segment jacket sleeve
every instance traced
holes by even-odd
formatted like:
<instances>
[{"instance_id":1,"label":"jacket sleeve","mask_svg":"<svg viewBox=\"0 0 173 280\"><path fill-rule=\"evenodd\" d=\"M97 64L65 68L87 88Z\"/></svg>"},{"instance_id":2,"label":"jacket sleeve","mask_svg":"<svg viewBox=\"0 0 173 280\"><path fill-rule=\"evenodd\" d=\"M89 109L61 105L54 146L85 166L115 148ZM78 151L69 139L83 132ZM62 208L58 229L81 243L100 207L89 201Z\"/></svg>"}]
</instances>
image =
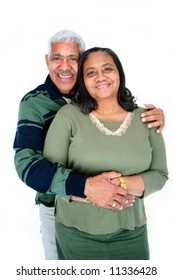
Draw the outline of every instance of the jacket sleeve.
<instances>
[{"instance_id":1,"label":"jacket sleeve","mask_svg":"<svg viewBox=\"0 0 173 280\"><path fill-rule=\"evenodd\" d=\"M73 174L69 177L71 170L66 169L62 166L57 163L58 162L53 163L49 161L46 157L44 157L42 152L46 133L51 121L53 118L55 113L53 113L47 117L40 113L39 109L29 102L22 101L19 107L19 111L17 129L14 141L13 147L15 151L14 160L16 170L19 177L24 183L35 190L39 192L46 193L52 193L52 192L50 187L52 183L58 186L53 193L55 193L61 189L62 196L65 196L71 194L79 196L79 191L75 192L73 189L74 183L73 181L78 181L81 186L80 196L83 192L86 177L79 174ZM72 189L73 193L69 193L72 191L69 189Z\"/></svg>"}]
</instances>

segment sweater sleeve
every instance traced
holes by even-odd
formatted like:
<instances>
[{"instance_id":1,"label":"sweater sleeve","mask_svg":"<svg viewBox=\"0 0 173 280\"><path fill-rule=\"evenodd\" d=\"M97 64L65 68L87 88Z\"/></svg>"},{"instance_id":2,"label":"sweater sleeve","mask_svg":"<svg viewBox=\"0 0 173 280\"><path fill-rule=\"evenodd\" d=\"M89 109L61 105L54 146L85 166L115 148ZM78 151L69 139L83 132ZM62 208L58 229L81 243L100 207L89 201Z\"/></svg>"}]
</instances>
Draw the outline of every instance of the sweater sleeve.
<instances>
[{"instance_id":1,"label":"sweater sleeve","mask_svg":"<svg viewBox=\"0 0 173 280\"><path fill-rule=\"evenodd\" d=\"M36 100L32 101L22 101L19 106L19 111L17 129L14 141L13 147L15 151L14 160L16 170L19 177L24 183L35 190L39 192L46 193L55 193L61 188L62 195L65 196L71 194L78 195L80 193L81 196L83 196L83 191L86 177L79 174L71 174L70 178L68 174L74 173L57 162L57 161L53 163L46 158L42 153L44 144L45 136L48 128L55 114L53 111L48 114L43 112L39 110L35 104L37 103ZM80 192L78 191L74 194L73 185L73 181L78 181L78 183L81 187ZM61 186L58 189L55 187L52 192L51 187L53 185L57 185ZM73 193L70 193L72 188Z\"/></svg>"},{"instance_id":2,"label":"sweater sleeve","mask_svg":"<svg viewBox=\"0 0 173 280\"><path fill-rule=\"evenodd\" d=\"M144 197L146 197L151 194L162 189L168 179L168 172L166 154L166 149L164 140L162 134L156 134L155 129L150 129L149 132L149 136L150 144L152 148L152 159L151 164L149 170L140 174L143 179L145 187L145 190Z\"/></svg>"}]
</instances>

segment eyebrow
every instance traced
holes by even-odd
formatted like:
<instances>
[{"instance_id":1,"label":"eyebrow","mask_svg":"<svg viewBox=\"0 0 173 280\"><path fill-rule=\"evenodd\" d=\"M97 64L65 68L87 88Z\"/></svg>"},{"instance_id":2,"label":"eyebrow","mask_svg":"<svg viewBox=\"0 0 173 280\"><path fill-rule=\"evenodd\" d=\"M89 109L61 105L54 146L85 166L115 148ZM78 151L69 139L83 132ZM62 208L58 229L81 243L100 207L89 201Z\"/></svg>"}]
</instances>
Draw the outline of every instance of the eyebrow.
<instances>
[{"instance_id":1,"label":"eyebrow","mask_svg":"<svg viewBox=\"0 0 173 280\"><path fill-rule=\"evenodd\" d=\"M79 56L74 54L70 54L67 56L62 55L58 53L57 54L53 54L52 53L51 58L54 57L69 57L67 58L72 57L79 58Z\"/></svg>"},{"instance_id":2,"label":"eyebrow","mask_svg":"<svg viewBox=\"0 0 173 280\"><path fill-rule=\"evenodd\" d=\"M106 63L102 65L103 67L108 66L112 66L112 67L116 65L111 63L110 63Z\"/></svg>"},{"instance_id":3,"label":"eyebrow","mask_svg":"<svg viewBox=\"0 0 173 280\"><path fill-rule=\"evenodd\" d=\"M111 63L104 63L106 64L101 65L101 67L110 66L114 67L115 65ZM93 70L97 68L94 67L88 67L85 71L85 72L89 70Z\"/></svg>"}]
</instances>

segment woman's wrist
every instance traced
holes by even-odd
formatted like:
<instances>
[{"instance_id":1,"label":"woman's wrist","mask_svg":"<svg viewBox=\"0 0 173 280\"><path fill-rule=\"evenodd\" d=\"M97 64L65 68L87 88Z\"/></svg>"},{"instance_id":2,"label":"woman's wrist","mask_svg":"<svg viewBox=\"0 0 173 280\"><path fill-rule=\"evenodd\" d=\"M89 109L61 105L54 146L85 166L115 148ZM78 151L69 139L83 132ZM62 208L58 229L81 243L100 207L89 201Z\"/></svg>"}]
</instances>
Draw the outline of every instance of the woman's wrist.
<instances>
[{"instance_id":1,"label":"woman's wrist","mask_svg":"<svg viewBox=\"0 0 173 280\"><path fill-rule=\"evenodd\" d=\"M123 179L125 180L126 184L126 188L129 194L134 195L140 197L142 197L144 193L145 187L144 188L144 183L142 177L139 175L133 175L129 176L124 176Z\"/></svg>"}]
</instances>

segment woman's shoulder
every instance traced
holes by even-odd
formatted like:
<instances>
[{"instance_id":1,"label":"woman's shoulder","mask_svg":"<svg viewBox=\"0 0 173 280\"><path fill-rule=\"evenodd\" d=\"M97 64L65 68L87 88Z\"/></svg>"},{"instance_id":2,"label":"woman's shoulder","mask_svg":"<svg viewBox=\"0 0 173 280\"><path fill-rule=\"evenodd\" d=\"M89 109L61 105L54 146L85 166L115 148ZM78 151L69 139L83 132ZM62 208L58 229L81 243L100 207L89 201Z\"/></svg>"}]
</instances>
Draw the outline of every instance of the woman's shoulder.
<instances>
[{"instance_id":1,"label":"woman's shoulder","mask_svg":"<svg viewBox=\"0 0 173 280\"><path fill-rule=\"evenodd\" d=\"M79 111L79 107L76 106L70 103L69 103L67 104L66 104L62 107L61 107L59 111L63 112L74 111Z\"/></svg>"},{"instance_id":2,"label":"woman's shoulder","mask_svg":"<svg viewBox=\"0 0 173 280\"><path fill-rule=\"evenodd\" d=\"M147 109L143 107L139 106L138 107L135 111L139 113L139 114L145 112Z\"/></svg>"},{"instance_id":3,"label":"woman's shoulder","mask_svg":"<svg viewBox=\"0 0 173 280\"><path fill-rule=\"evenodd\" d=\"M76 114L81 113L79 107L76 106L70 103L68 104L67 104L62 107L58 110L57 115L66 116L71 116Z\"/></svg>"},{"instance_id":4,"label":"woman's shoulder","mask_svg":"<svg viewBox=\"0 0 173 280\"><path fill-rule=\"evenodd\" d=\"M136 116L140 116L143 112L147 111L147 109L143 107L140 107L140 105L137 109L136 108L134 112Z\"/></svg>"}]
</instances>

